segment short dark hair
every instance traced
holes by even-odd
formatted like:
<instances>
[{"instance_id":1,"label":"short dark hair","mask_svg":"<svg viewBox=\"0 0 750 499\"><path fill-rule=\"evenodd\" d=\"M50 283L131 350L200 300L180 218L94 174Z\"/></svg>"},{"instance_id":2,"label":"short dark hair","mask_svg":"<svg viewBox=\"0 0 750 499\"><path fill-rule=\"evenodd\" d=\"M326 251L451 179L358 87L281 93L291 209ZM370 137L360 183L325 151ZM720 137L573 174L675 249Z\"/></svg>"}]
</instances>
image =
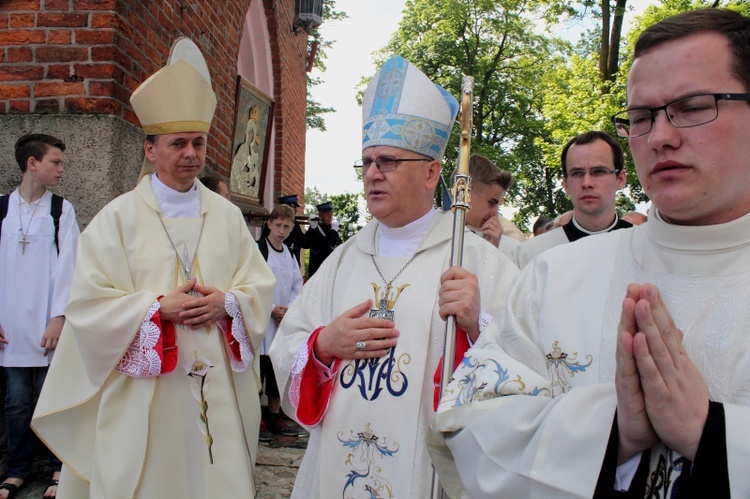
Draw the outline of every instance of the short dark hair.
<instances>
[{"instance_id":1,"label":"short dark hair","mask_svg":"<svg viewBox=\"0 0 750 499\"><path fill-rule=\"evenodd\" d=\"M26 172L29 157L33 157L40 162L51 146L55 147L64 152L66 147L62 140L50 135L44 134L26 134L18 139L15 145L15 158L22 172Z\"/></svg>"},{"instance_id":2,"label":"short dark hair","mask_svg":"<svg viewBox=\"0 0 750 499\"><path fill-rule=\"evenodd\" d=\"M493 162L484 156L477 154L472 154L469 160L469 172L472 178L472 182L479 182L488 185L495 183L499 184L505 192L513 183L514 179L511 173L501 169Z\"/></svg>"},{"instance_id":3,"label":"short dark hair","mask_svg":"<svg viewBox=\"0 0 750 499\"><path fill-rule=\"evenodd\" d=\"M210 190L214 192L218 192L219 183L223 182L228 186L227 182L224 178L217 176L213 175L209 175L200 179L203 184Z\"/></svg>"},{"instance_id":4,"label":"short dark hair","mask_svg":"<svg viewBox=\"0 0 750 499\"><path fill-rule=\"evenodd\" d=\"M602 140L608 144L612 150L614 167L616 174L624 169L624 156L622 147L618 140L606 133L601 131L588 131L569 140L563 148L561 155L561 161L563 176L567 176L567 168L566 157L569 149L574 145L583 145L592 143L598 140Z\"/></svg>"},{"instance_id":5,"label":"short dark hair","mask_svg":"<svg viewBox=\"0 0 750 499\"><path fill-rule=\"evenodd\" d=\"M728 40L734 59L732 66L732 73L745 87L746 91L750 90L750 18L728 9L704 8L689 11L669 17L652 25L643 31L636 42L634 50L634 60L655 47L667 42L698 34L715 33L724 37Z\"/></svg>"},{"instance_id":6,"label":"short dark hair","mask_svg":"<svg viewBox=\"0 0 750 499\"><path fill-rule=\"evenodd\" d=\"M555 220L551 217L540 215L534 223L532 229L532 233L536 236L541 230L545 229L549 226L554 226Z\"/></svg>"},{"instance_id":7,"label":"short dark hair","mask_svg":"<svg viewBox=\"0 0 750 499\"><path fill-rule=\"evenodd\" d=\"M295 217L293 208L286 204L276 205L272 211L269 216L269 222L272 222L277 219L289 220L294 224Z\"/></svg>"}]
</instances>

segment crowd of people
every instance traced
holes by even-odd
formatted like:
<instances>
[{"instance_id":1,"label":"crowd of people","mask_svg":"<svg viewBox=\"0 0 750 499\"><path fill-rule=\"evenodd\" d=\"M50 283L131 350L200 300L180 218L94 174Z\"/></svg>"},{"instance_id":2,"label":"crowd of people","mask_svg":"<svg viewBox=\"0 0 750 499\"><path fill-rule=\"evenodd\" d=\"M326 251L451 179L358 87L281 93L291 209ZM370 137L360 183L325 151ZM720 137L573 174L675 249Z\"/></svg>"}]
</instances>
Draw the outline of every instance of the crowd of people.
<instances>
[{"instance_id":1,"label":"crowd of people","mask_svg":"<svg viewBox=\"0 0 750 499\"><path fill-rule=\"evenodd\" d=\"M556 219L540 216L528 241L497 213L514 178L485 157L472 154L468 164L473 183L463 243L463 267L450 266L454 217L433 207L444 155L459 107L458 100L399 55L384 62L363 95L362 156L353 166L361 172L371 222L343 244L334 228L331 203L322 203L306 231L299 227L296 196L280 197L256 242L221 177L200 180L216 99L202 53L190 39L178 39L165 66L135 90L130 101L146 134L142 175L136 188L109 203L80 234L72 204L49 191L61 180L65 143L46 134L26 134L16 143L16 158L24 177L18 189L0 199L0 356L8 462L0 499L15 498L30 477L33 430L50 450L50 483L44 497L253 497L258 442L273 436L310 435L291 497L431 497L437 483L452 497L750 497L750 481L742 471L750 459L745 427L750 418L750 350L744 334L750 225L750 143L744 123L750 122L750 19L725 9L700 9L673 16L646 28L637 41L627 84L627 107L612 118L619 139L597 129L573 136L561 150L562 185L574 208ZM615 196L627 184L621 138L628 142L639 178L653 205L648 215L616 213ZM455 357L443 358L446 317L456 317ZM311 249L309 281L303 282L299 250ZM440 380L443 361L457 368L450 380Z\"/></svg>"}]
</instances>

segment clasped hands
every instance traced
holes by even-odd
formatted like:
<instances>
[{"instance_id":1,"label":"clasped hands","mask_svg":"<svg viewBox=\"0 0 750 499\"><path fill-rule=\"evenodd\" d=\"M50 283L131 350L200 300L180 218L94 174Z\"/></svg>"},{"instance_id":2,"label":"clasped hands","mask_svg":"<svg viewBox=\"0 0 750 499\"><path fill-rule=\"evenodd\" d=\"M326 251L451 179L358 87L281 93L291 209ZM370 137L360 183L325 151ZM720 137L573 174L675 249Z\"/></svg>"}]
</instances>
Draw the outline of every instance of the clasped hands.
<instances>
[{"instance_id":1,"label":"clasped hands","mask_svg":"<svg viewBox=\"0 0 750 499\"><path fill-rule=\"evenodd\" d=\"M212 287L198 285L196 278L192 278L165 295L160 302L160 313L162 318L177 324L187 326L194 330L210 326L228 315L224 307L225 299L225 292ZM197 297L189 294L192 290L204 295Z\"/></svg>"},{"instance_id":2,"label":"clasped hands","mask_svg":"<svg viewBox=\"0 0 750 499\"><path fill-rule=\"evenodd\" d=\"M619 435L618 462L623 462L639 452L649 449L660 441L686 458L694 460L708 413L709 395L707 386L700 372L688 356L682 342L684 333L677 328L656 287L647 283L642 285L630 284L627 289L618 330L615 380L617 395L617 412Z\"/></svg>"}]
</instances>

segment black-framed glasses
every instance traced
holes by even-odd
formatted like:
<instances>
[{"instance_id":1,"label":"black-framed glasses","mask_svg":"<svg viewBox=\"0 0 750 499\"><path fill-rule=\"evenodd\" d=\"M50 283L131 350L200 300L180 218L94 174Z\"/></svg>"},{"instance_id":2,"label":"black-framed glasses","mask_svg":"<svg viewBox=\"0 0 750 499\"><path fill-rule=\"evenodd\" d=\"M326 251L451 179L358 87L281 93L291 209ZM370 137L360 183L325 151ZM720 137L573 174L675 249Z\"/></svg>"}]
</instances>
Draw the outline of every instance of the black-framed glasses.
<instances>
[{"instance_id":1,"label":"black-framed glasses","mask_svg":"<svg viewBox=\"0 0 750 499\"><path fill-rule=\"evenodd\" d=\"M433 161L432 159L424 158L398 158L390 156L380 156L373 158L364 158L356 160L354 164L354 168L361 168L363 176L369 167L374 163L380 172L390 172L395 170L401 162L429 161Z\"/></svg>"},{"instance_id":2,"label":"black-framed glasses","mask_svg":"<svg viewBox=\"0 0 750 499\"><path fill-rule=\"evenodd\" d=\"M600 179L619 172L616 170L603 167L593 167L588 169L580 168L571 168L567 169L566 177L571 180L582 181L585 177L587 173L594 179Z\"/></svg>"},{"instance_id":3,"label":"black-framed glasses","mask_svg":"<svg viewBox=\"0 0 750 499\"><path fill-rule=\"evenodd\" d=\"M618 136L625 138L633 138L648 134L652 129L655 118L657 112L664 110L671 124L677 128L688 128L703 125L716 120L718 116L718 100L745 101L750 101L750 93L716 93L714 94L700 94L682 98L659 107L627 109L616 114L612 117Z\"/></svg>"}]
</instances>

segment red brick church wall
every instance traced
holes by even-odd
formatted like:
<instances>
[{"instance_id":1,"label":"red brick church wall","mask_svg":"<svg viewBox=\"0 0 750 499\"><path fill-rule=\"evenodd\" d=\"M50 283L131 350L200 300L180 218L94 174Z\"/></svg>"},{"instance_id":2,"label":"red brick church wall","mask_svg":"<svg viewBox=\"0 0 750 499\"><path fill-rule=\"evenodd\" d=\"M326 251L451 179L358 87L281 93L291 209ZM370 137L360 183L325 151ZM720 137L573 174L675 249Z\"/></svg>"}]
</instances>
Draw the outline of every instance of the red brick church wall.
<instances>
[{"instance_id":1,"label":"red brick church wall","mask_svg":"<svg viewBox=\"0 0 750 499\"><path fill-rule=\"evenodd\" d=\"M307 39L303 34L295 35L291 29L294 12L294 0L175 0L153 1L135 0L3 0L0 4L0 114L27 113L111 114L137 125L138 121L129 104L130 93L147 77L165 64L172 42L179 36L188 36L202 48L211 72L218 102L209 145L215 152L212 156L221 173L228 174L234 111L238 51L245 16L251 1L264 1L273 60L276 134L275 139L275 192L304 194L304 174Z\"/></svg>"}]
</instances>

